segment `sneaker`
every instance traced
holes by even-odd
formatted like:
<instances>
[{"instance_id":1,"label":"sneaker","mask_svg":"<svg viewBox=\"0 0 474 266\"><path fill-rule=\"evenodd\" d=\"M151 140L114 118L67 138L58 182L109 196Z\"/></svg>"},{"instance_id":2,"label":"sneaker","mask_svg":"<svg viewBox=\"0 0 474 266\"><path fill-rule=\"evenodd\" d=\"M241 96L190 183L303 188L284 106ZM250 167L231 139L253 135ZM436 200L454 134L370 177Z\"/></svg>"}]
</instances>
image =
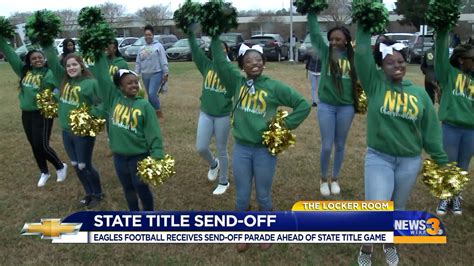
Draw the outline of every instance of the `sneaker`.
<instances>
[{"instance_id":1,"label":"sneaker","mask_svg":"<svg viewBox=\"0 0 474 266\"><path fill-rule=\"evenodd\" d=\"M214 168L209 168L208 175L208 180L211 181L215 181L217 179L219 170L220 168L219 161L220 160L216 159L215 160L217 164Z\"/></svg>"},{"instance_id":2,"label":"sneaker","mask_svg":"<svg viewBox=\"0 0 474 266\"><path fill-rule=\"evenodd\" d=\"M337 181L333 181L332 183L331 181L331 188L330 186L331 192L332 194L337 195L340 193L340 187Z\"/></svg>"},{"instance_id":3,"label":"sneaker","mask_svg":"<svg viewBox=\"0 0 474 266\"><path fill-rule=\"evenodd\" d=\"M437 215L438 215L442 216L446 214L449 206L449 200L445 199L439 201L437 209L436 211Z\"/></svg>"},{"instance_id":4,"label":"sneaker","mask_svg":"<svg viewBox=\"0 0 474 266\"><path fill-rule=\"evenodd\" d=\"M237 243L236 250L240 253L247 251L250 247L250 243L239 243L238 245Z\"/></svg>"},{"instance_id":5,"label":"sneaker","mask_svg":"<svg viewBox=\"0 0 474 266\"><path fill-rule=\"evenodd\" d=\"M41 187L45 186L46 183L50 176L50 174L48 173L41 173L40 179L39 180L37 184L38 187Z\"/></svg>"},{"instance_id":6,"label":"sneaker","mask_svg":"<svg viewBox=\"0 0 474 266\"><path fill-rule=\"evenodd\" d=\"M88 204L86 205L88 209L93 209L99 206L102 200L102 198L101 197L91 196Z\"/></svg>"},{"instance_id":7,"label":"sneaker","mask_svg":"<svg viewBox=\"0 0 474 266\"><path fill-rule=\"evenodd\" d=\"M78 208L83 208L88 206L92 199L92 196L88 195L86 196L82 199L79 201Z\"/></svg>"},{"instance_id":8,"label":"sneaker","mask_svg":"<svg viewBox=\"0 0 474 266\"><path fill-rule=\"evenodd\" d=\"M328 195L329 197L331 193L328 182L322 182L320 185L320 191L321 195L327 197Z\"/></svg>"},{"instance_id":9,"label":"sneaker","mask_svg":"<svg viewBox=\"0 0 474 266\"><path fill-rule=\"evenodd\" d=\"M66 179L67 175L67 171L68 167L66 163L63 163L63 168L58 170L57 171L57 182L62 182Z\"/></svg>"},{"instance_id":10,"label":"sneaker","mask_svg":"<svg viewBox=\"0 0 474 266\"><path fill-rule=\"evenodd\" d=\"M228 181L227 184L223 185L222 184L218 184L218 185L214 191L213 192L214 195L220 195L226 192L227 189L229 188L230 184Z\"/></svg>"},{"instance_id":11,"label":"sneaker","mask_svg":"<svg viewBox=\"0 0 474 266\"><path fill-rule=\"evenodd\" d=\"M396 248L393 246L386 248L385 249L385 244L383 247L385 255L386 261L386 263L390 266L394 266L398 265L399 261L399 257L397 253Z\"/></svg>"},{"instance_id":12,"label":"sneaker","mask_svg":"<svg viewBox=\"0 0 474 266\"><path fill-rule=\"evenodd\" d=\"M462 215L461 200L462 200L461 196L455 196L452 200L451 205L452 203L452 211L454 215Z\"/></svg>"},{"instance_id":13,"label":"sneaker","mask_svg":"<svg viewBox=\"0 0 474 266\"><path fill-rule=\"evenodd\" d=\"M359 252L358 260L358 265L361 266L371 266L371 259L372 253L367 253L362 251L362 246Z\"/></svg>"}]
</instances>

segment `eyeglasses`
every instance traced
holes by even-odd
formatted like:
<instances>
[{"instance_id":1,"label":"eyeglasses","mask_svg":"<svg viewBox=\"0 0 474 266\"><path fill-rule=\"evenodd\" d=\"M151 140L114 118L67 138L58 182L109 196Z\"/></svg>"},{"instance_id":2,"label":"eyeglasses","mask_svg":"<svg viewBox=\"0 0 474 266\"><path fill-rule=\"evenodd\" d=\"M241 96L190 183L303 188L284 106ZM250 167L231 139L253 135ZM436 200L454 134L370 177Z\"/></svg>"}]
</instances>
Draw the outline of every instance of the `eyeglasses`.
<instances>
[{"instance_id":1,"label":"eyeglasses","mask_svg":"<svg viewBox=\"0 0 474 266\"><path fill-rule=\"evenodd\" d=\"M121 77L126 74L132 74L136 76L137 76L139 75L135 72L131 70L125 69L119 69L118 72L118 76Z\"/></svg>"}]
</instances>

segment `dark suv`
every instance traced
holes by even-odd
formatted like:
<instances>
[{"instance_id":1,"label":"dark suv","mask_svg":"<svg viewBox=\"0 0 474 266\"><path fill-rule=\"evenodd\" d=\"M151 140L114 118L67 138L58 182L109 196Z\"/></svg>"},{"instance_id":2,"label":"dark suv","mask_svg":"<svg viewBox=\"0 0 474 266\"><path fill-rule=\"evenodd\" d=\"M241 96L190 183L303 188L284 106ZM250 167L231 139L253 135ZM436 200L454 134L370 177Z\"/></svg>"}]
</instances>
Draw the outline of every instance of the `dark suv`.
<instances>
[{"instance_id":1,"label":"dark suv","mask_svg":"<svg viewBox=\"0 0 474 266\"><path fill-rule=\"evenodd\" d=\"M228 46L229 47L229 51L228 55L230 60L236 60L238 56L238 53L240 46L244 41L244 39L241 33L225 33L221 34L220 39L225 42Z\"/></svg>"},{"instance_id":2,"label":"dark suv","mask_svg":"<svg viewBox=\"0 0 474 266\"><path fill-rule=\"evenodd\" d=\"M272 59L280 62L283 58L289 59L289 45L283 39L280 34L265 34L263 35L257 35L253 36L248 40L249 46L257 44L262 45L264 54L269 60Z\"/></svg>"}]
</instances>

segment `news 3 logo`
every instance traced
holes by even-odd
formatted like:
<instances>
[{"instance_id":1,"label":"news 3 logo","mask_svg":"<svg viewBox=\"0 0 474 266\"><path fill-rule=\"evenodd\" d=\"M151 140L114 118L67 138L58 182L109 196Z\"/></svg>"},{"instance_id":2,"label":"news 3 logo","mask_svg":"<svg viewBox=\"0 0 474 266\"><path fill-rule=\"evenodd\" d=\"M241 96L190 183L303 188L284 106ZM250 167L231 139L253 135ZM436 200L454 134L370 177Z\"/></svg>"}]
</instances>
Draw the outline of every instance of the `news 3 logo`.
<instances>
[{"instance_id":1,"label":"news 3 logo","mask_svg":"<svg viewBox=\"0 0 474 266\"><path fill-rule=\"evenodd\" d=\"M395 230L407 232L413 236L419 236L428 235L430 236L443 235L444 232L440 225L442 224L438 218L433 217L426 220L422 219L414 220L395 220L395 225L394 223Z\"/></svg>"}]
</instances>

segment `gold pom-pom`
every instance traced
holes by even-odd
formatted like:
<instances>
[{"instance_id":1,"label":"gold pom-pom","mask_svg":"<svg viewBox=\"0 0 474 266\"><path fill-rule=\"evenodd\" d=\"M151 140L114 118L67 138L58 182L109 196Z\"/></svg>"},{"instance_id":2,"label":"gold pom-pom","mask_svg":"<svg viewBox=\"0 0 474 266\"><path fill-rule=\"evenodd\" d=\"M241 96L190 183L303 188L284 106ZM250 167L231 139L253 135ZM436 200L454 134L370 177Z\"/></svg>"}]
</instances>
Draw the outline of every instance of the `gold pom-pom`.
<instances>
[{"instance_id":1,"label":"gold pom-pom","mask_svg":"<svg viewBox=\"0 0 474 266\"><path fill-rule=\"evenodd\" d=\"M175 161L173 157L168 154L163 159L157 160L149 156L142 160L138 162L137 169L139 175L142 181L148 184L155 186L162 184L168 178L175 174Z\"/></svg>"},{"instance_id":2,"label":"gold pom-pom","mask_svg":"<svg viewBox=\"0 0 474 266\"><path fill-rule=\"evenodd\" d=\"M58 116L58 102L55 100L53 92L49 89L46 89L41 92L37 94L36 95L36 102L41 114L46 118L51 119Z\"/></svg>"},{"instance_id":3,"label":"gold pom-pom","mask_svg":"<svg viewBox=\"0 0 474 266\"><path fill-rule=\"evenodd\" d=\"M358 80L356 86L358 98L357 96L357 104L356 113L362 114L366 114L367 112L368 104L368 100L364 90L363 90L362 86Z\"/></svg>"},{"instance_id":4,"label":"gold pom-pom","mask_svg":"<svg viewBox=\"0 0 474 266\"><path fill-rule=\"evenodd\" d=\"M450 163L443 167L439 167L434 161L428 159L423 162L423 177L422 181L430 190L431 194L438 198L443 199L447 199L460 194L464 187L469 181L468 172L463 170L457 166L455 162Z\"/></svg>"},{"instance_id":5,"label":"gold pom-pom","mask_svg":"<svg viewBox=\"0 0 474 266\"><path fill-rule=\"evenodd\" d=\"M268 130L263 133L263 143L268 147L268 151L274 156L282 152L291 146L292 146L296 143L295 135L289 130L285 127L284 118L288 116L288 112L286 111L278 110L278 111L275 117L273 117Z\"/></svg>"},{"instance_id":6,"label":"gold pom-pom","mask_svg":"<svg viewBox=\"0 0 474 266\"><path fill-rule=\"evenodd\" d=\"M80 107L71 111L69 115L69 122L72 131L75 135L80 136L88 136L95 137L104 127L105 123L105 119L101 119L93 117L90 113L90 109L87 105L83 103Z\"/></svg>"}]
</instances>

